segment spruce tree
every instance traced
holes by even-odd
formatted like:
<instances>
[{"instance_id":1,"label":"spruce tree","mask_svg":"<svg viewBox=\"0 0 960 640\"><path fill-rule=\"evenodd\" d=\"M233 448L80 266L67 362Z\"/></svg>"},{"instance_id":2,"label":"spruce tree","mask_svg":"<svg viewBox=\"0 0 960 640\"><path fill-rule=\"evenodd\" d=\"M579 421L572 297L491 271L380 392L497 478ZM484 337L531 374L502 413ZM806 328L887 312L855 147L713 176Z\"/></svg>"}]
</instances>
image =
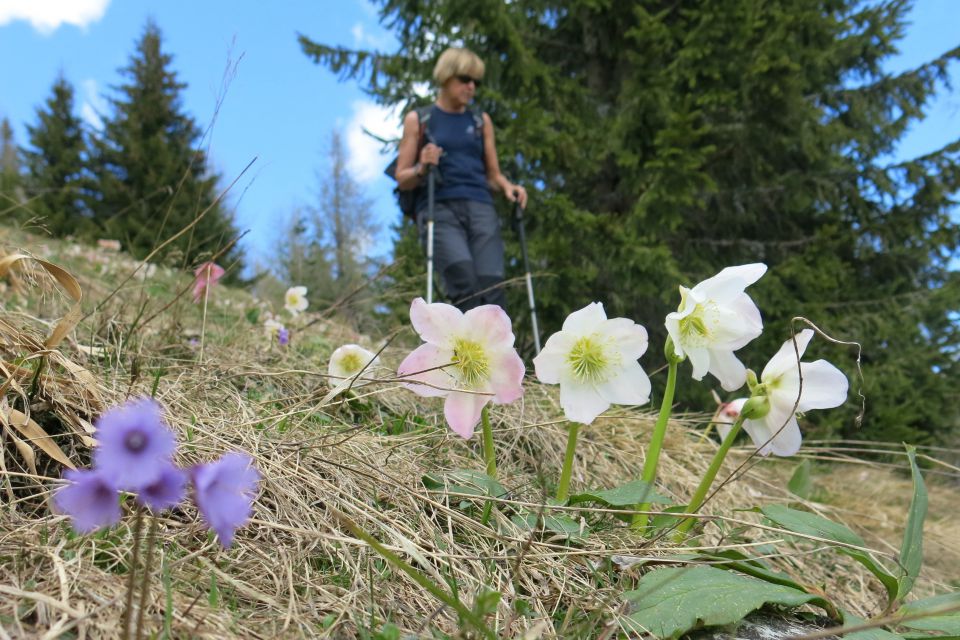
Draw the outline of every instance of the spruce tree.
<instances>
[{"instance_id":1,"label":"spruce tree","mask_svg":"<svg viewBox=\"0 0 960 640\"><path fill-rule=\"evenodd\" d=\"M43 225L55 236L60 237L88 232L91 219L86 202L91 186L88 170L88 153L81 120L74 113L74 89L61 73L53 84L51 96L46 100L45 106L37 109L37 124L27 127L30 147L24 151L31 210L40 218Z\"/></svg>"},{"instance_id":2,"label":"spruce tree","mask_svg":"<svg viewBox=\"0 0 960 640\"><path fill-rule=\"evenodd\" d=\"M886 74L882 66L904 31L909 2L712 0L698 3L518 0L509 4L458 0L382 0L381 18L396 34L401 48L394 54L349 50L300 39L305 53L344 77L359 78L382 104L408 103L444 48L461 44L477 52L488 65L477 107L488 112L497 128L498 150L505 172L532 188L527 231L535 270L550 276L537 279L538 306L546 334L558 328L566 314L596 299L606 303L608 314L632 317L649 328L652 349L643 362L651 371L662 361L663 317L678 305L677 284L691 285L729 265L763 261L772 269L751 291L765 315L765 335L740 353L749 366L759 369L788 335L790 318L803 314L837 337L862 343L867 408L863 432L854 428L858 397L852 392L847 411L820 417L824 434L841 427L849 435L919 442L956 437L958 412L951 396L957 383L955 314L960 307L956 276L950 269L960 236L949 210L960 187L959 140L923 157L891 164L889 153L943 81L947 65L960 56L960 47L901 75ZM708 398L702 385L681 384L679 399L691 408L704 408ZM810 356L845 362L838 348L818 339ZM861 387L851 357L845 360L854 392ZM510 305L518 319L525 305L518 290ZM517 263L517 246L507 246Z\"/></svg>"},{"instance_id":3,"label":"spruce tree","mask_svg":"<svg viewBox=\"0 0 960 640\"><path fill-rule=\"evenodd\" d=\"M216 252L229 243L235 235L230 214L220 202L216 202L218 177L208 169L206 153L197 145L202 136L199 127L182 108L181 93L186 86L171 68L172 56L162 51L162 35L157 25L150 20L146 26L128 66L120 70L127 81L117 88L120 97L111 98L112 115L105 121L102 135L95 143L95 167L99 190L98 199L94 205L95 220L105 234L120 240L135 256L142 257L202 214L200 222L164 251L181 258L187 263L194 263ZM231 255L219 258L220 263L230 263Z\"/></svg>"},{"instance_id":4,"label":"spruce tree","mask_svg":"<svg viewBox=\"0 0 960 640\"><path fill-rule=\"evenodd\" d=\"M13 130L8 119L4 118L0 123L0 213L13 219L22 220L28 215L27 209L21 208L24 198L22 186L21 165Z\"/></svg>"},{"instance_id":5,"label":"spruce tree","mask_svg":"<svg viewBox=\"0 0 960 640\"><path fill-rule=\"evenodd\" d=\"M340 133L334 130L330 138L327 167L318 175L320 179L320 196L318 206L313 209L314 227L330 252L332 273L335 285L335 298L340 299L354 291L364 282L371 265L369 257L378 229L372 218L372 203L363 193L347 167L347 158ZM354 321L371 306L354 299L343 309Z\"/></svg>"}]
</instances>

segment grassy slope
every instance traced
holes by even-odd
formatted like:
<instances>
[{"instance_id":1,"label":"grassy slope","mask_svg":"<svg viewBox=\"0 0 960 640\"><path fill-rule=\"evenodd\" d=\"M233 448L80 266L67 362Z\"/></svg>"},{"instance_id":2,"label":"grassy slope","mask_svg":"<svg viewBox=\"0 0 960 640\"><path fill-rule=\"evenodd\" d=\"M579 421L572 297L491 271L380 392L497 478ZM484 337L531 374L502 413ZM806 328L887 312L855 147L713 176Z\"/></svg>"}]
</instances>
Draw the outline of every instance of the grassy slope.
<instances>
[{"instance_id":1,"label":"grassy slope","mask_svg":"<svg viewBox=\"0 0 960 640\"><path fill-rule=\"evenodd\" d=\"M328 390L323 374L330 351L348 341L380 345L314 313L290 322L294 338L289 350L268 344L259 325L246 319L251 308L268 309L244 292L218 287L210 298L204 327L202 306L190 302L190 275L162 268L146 279L121 282L136 264L120 255L43 239L0 226L0 255L19 248L63 266L80 280L87 316L48 359L30 413L78 466L89 462L90 422L106 407L133 395L149 394L153 385L179 438L182 464L210 460L231 449L250 452L265 478L252 524L241 530L233 549L221 551L190 506L159 518L159 547L173 605L167 608L158 568L147 613L149 631L169 624L174 637L349 637L391 621L408 632L425 635L456 631L456 619L429 594L389 566L331 516L332 506L444 586L453 585L467 602L485 585L504 593L495 624L505 636L581 637L599 634L625 613L618 594L634 585L643 567L628 559L674 554L668 543L647 544L607 514L587 511L571 514L593 530L574 544L555 534L526 532L509 521L511 511L540 505L553 488L563 455L564 432L555 389L529 383L523 402L493 410L501 482L509 490L489 526L480 526L477 512L424 487L420 476L458 468L483 469L478 439L464 442L445 429L439 402L419 398L387 381L356 389L351 400L321 403ZM62 467L41 452L31 467L27 443L16 444L6 429L0 487L4 507L0 519L0 625L11 638L55 632L108 637L118 633L132 517L113 529L84 539L73 536L65 519L50 513L47 500ZM802 452L816 459L814 502L798 500L783 488L796 461L763 460L728 486L705 511L754 523L754 515L734 510L774 502L797 503L858 528L889 566L898 546L911 485L895 468L857 462L821 443ZM775 542L772 564L825 591L847 608L865 617L879 613L883 594L874 580L847 558L720 518L692 542L706 546L727 545L755 554L757 542ZM2 396L21 410L31 382L37 349L70 305L45 274L35 268L0 287L0 359L13 377ZM652 418L648 409L616 412L582 431L572 488L611 487L638 476ZM944 482L930 474L931 514L926 530L928 561L918 592L930 593L960 574L960 556L952 542L960 536L956 503L956 469L937 464L932 470L949 474ZM660 491L681 502L690 495L715 446L699 438L703 415L675 420L667 439ZM384 352L385 368L373 374L385 380L416 337L403 330ZM727 473L748 455L743 447L728 462Z\"/></svg>"}]
</instances>

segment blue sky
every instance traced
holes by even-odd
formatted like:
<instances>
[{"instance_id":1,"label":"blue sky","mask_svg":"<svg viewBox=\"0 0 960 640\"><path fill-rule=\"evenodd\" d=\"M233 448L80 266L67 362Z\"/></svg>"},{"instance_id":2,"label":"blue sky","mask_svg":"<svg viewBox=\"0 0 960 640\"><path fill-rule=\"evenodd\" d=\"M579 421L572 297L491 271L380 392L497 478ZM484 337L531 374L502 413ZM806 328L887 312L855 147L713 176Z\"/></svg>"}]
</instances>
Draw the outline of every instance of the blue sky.
<instances>
[{"instance_id":1,"label":"blue sky","mask_svg":"<svg viewBox=\"0 0 960 640\"><path fill-rule=\"evenodd\" d=\"M226 182L235 178L255 156L258 160L230 195L239 228L251 230L245 241L250 262L266 263L292 209L315 202L319 175L326 167L325 149L332 130L341 129L350 157L351 171L373 200L374 214L385 230L399 215L390 192L393 184L380 172L389 159L378 155L380 145L362 134L363 127L389 137L399 130L399 115L375 106L354 82L341 82L325 68L315 65L303 55L296 41L297 31L324 43L395 51L395 39L378 25L375 6L366 0L285 0L268 3L255 0L0 0L0 117L10 118L19 144L26 141L25 124L35 122L35 109L46 99L59 69L76 88L78 107L86 119L96 123L96 112L106 110L103 96L122 80L116 69L125 66L148 17L158 22L165 39L165 50L174 56L173 68L189 86L184 95L184 106L203 128L212 121L228 68L235 64L209 141L210 158ZM960 43L960 0L916 0L900 55L887 63L889 72L903 71L933 58ZM897 151L898 159L932 151L960 137L960 93L943 93L932 103L928 119L914 126ZM950 67L954 87L960 92L960 64ZM390 243L384 231L376 249L386 253Z\"/></svg>"}]
</instances>

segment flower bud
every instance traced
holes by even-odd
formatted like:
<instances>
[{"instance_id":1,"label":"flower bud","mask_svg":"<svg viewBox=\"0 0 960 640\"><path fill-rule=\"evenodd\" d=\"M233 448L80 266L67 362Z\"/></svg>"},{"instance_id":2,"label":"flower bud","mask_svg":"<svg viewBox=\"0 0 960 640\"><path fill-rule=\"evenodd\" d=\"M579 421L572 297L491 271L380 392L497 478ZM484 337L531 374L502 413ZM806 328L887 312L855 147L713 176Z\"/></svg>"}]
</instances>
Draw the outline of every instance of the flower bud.
<instances>
[{"instance_id":1,"label":"flower bud","mask_svg":"<svg viewBox=\"0 0 960 640\"><path fill-rule=\"evenodd\" d=\"M664 354L668 363L673 364L678 364L685 360L685 356L681 356L677 354L672 338L668 335L665 342L664 349Z\"/></svg>"},{"instance_id":2,"label":"flower bud","mask_svg":"<svg viewBox=\"0 0 960 640\"><path fill-rule=\"evenodd\" d=\"M757 420L766 416L770 410L770 403L767 395L760 395L758 396L753 396L747 400L741 411L741 419Z\"/></svg>"}]
</instances>

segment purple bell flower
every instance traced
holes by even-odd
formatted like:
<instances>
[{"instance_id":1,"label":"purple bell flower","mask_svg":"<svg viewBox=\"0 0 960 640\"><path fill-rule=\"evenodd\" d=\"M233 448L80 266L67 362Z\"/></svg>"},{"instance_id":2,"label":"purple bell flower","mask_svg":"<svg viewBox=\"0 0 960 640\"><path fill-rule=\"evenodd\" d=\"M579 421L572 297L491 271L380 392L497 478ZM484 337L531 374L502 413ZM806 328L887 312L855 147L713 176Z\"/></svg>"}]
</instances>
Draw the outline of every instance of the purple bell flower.
<instances>
[{"instance_id":1,"label":"purple bell flower","mask_svg":"<svg viewBox=\"0 0 960 640\"><path fill-rule=\"evenodd\" d=\"M186 492L187 476L184 471L170 464L162 470L158 479L142 488L137 497L138 503L148 507L155 512L159 512L174 507L182 501Z\"/></svg>"},{"instance_id":2,"label":"purple bell flower","mask_svg":"<svg viewBox=\"0 0 960 640\"><path fill-rule=\"evenodd\" d=\"M94 452L94 466L119 489L137 492L158 480L163 472L169 465L176 446L174 433L162 423L160 405L150 398L143 398L109 410L102 415L96 423L99 445Z\"/></svg>"},{"instance_id":3,"label":"purple bell flower","mask_svg":"<svg viewBox=\"0 0 960 640\"><path fill-rule=\"evenodd\" d=\"M216 532L222 545L227 549L231 546L235 530L247 522L252 514L252 505L260 475L252 466L252 459L247 454L231 453L223 456L219 461L194 467L192 473L195 495L195 501L207 525Z\"/></svg>"},{"instance_id":4,"label":"purple bell flower","mask_svg":"<svg viewBox=\"0 0 960 640\"><path fill-rule=\"evenodd\" d=\"M121 512L117 490L101 472L89 470L67 470L64 474L65 479L69 480L70 484L58 489L53 496L53 504L58 511L71 517L73 528L79 533L84 534L93 532L100 528L114 525L120 520Z\"/></svg>"}]
</instances>

